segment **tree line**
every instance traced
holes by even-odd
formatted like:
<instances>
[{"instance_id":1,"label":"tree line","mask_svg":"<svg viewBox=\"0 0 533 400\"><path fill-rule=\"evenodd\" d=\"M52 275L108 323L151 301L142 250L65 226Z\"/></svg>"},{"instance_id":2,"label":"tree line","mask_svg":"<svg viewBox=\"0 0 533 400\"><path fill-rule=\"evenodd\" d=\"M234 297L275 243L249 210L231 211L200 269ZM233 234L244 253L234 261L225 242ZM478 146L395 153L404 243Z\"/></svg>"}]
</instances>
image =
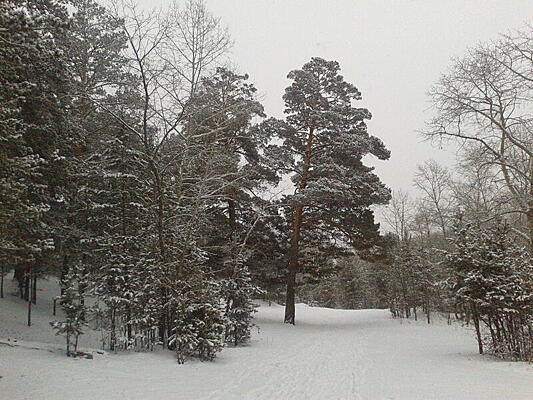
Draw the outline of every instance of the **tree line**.
<instances>
[{"instance_id":1,"label":"tree line","mask_svg":"<svg viewBox=\"0 0 533 400\"><path fill-rule=\"evenodd\" d=\"M390 156L382 141L368 133L365 121L372 117L367 109L354 106L362 94L341 76L339 63L316 57L288 75L291 82L284 95L285 119L267 117L249 77L228 67L229 34L199 0L175 3L163 9L144 10L131 1L114 1L107 9L93 0L5 0L0 5L0 227L2 294L4 276L13 269L21 297L28 301L28 324L31 325L31 307L37 300L38 278L56 274L62 287L57 299L64 316L51 326L66 339L68 355L76 355L78 338L89 327L103 329L103 346L111 350L152 349L157 344L174 351L180 364L190 357L212 360L226 343L238 345L250 339L255 298L274 296L285 290L285 322L295 324L295 299L304 279L319 278L332 268L329 259L354 252L368 254L382 241L370 205L388 203L390 192L362 159L369 154L384 160ZM295 188L291 194L280 189L281 179L291 179Z\"/></svg>"},{"instance_id":2,"label":"tree line","mask_svg":"<svg viewBox=\"0 0 533 400\"><path fill-rule=\"evenodd\" d=\"M531 27L502 36L499 40L472 48L464 57L458 58L429 92L435 112L422 135L443 145L450 141L459 145L458 166L454 171L429 160L418 167L413 182L420 196L413 200L405 190L390 192L363 160L367 154L384 161L391 155L383 143L366 130L371 111L357 105L363 95L341 75L339 63L316 57L288 74L290 84L284 92L285 119L268 117L248 76L229 67L230 35L200 0L175 3L163 9L144 10L133 2L116 0L106 9L93 0L6 0L0 4L0 293L4 297L4 276L13 270L20 296L27 301L29 326L39 278L58 276L61 290L56 300L63 314L51 327L66 337L67 353L76 356L78 339L88 327L103 329L103 347L113 350L152 350L157 344L174 351L180 364L190 357L212 360L225 344L240 345L250 339L257 297L285 303L285 323L294 324L296 299L335 308L389 308L394 317L433 320L438 314L473 325L480 353L488 351L505 358L531 360L533 352L533 271L531 260L533 230L532 37ZM389 204L383 212L387 234L381 234L371 207ZM291 191L281 190L287 179L293 183Z\"/></svg>"},{"instance_id":3,"label":"tree line","mask_svg":"<svg viewBox=\"0 0 533 400\"><path fill-rule=\"evenodd\" d=\"M459 320L473 327L480 353L488 352L504 358L531 361L533 357L533 267L531 262L533 230L533 118L531 112L533 96L533 33L530 26L502 36L496 41L481 44L469 50L465 56L453 60L451 67L430 90L429 95L434 107L434 117L428 121L421 135L443 146L454 144L457 149L457 167L448 168L432 160L426 161L418 166L413 179L416 197L402 189L394 191L390 202L383 212L386 229L384 256L372 265L356 257L342 261L340 268L317 285L308 287L306 292L310 301L329 306L367 308L388 307L395 318L424 318L429 323L443 315L449 320Z\"/></svg>"}]
</instances>

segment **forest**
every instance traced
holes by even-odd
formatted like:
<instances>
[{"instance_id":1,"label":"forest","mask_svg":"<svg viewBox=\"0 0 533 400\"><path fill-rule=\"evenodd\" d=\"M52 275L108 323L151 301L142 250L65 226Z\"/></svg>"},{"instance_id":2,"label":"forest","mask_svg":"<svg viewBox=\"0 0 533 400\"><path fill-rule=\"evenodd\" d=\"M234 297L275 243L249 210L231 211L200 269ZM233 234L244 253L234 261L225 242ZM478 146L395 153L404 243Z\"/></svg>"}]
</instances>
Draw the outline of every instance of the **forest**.
<instances>
[{"instance_id":1,"label":"forest","mask_svg":"<svg viewBox=\"0 0 533 400\"><path fill-rule=\"evenodd\" d=\"M180 365L191 359L213 360L225 346L239 346L250 342L258 300L284 305L284 323L298 326L297 303L341 309L389 309L393 318L423 320L430 324L440 319L473 327L479 351L509 360L533 361L533 33L531 25L470 48L462 57L453 60L427 94L435 112L419 135L437 146L457 148L457 168L428 160L419 165L413 180L414 189L389 189L367 160L389 160L390 149L366 127L372 116L355 84L344 80L340 63L317 56L287 72L289 83L282 97L285 118L268 116L250 76L230 66L231 34L200 0L177 2L160 9L147 10L130 1L114 1L105 7L94 0L4 0L0 2L0 297L11 295L3 288L12 275L20 298L27 303L27 313L19 316L30 326L41 280L55 277L59 283L50 334L64 335L67 355L77 357L79 337L89 330L102 330L101 348L111 351L151 351L158 347L172 351Z\"/></svg>"}]
</instances>

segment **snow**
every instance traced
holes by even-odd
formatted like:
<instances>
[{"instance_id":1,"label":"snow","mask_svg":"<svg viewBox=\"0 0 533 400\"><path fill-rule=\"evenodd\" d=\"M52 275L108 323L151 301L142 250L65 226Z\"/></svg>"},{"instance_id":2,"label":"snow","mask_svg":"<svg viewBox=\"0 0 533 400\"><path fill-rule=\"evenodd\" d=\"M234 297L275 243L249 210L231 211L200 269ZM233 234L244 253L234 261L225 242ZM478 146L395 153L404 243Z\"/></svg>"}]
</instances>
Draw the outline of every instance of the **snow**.
<instances>
[{"instance_id":1,"label":"snow","mask_svg":"<svg viewBox=\"0 0 533 400\"><path fill-rule=\"evenodd\" d=\"M59 295L59 291L57 279L52 277L45 279L39 279L37 285L37 304L32 305L32 327L27 327L27 302L15 296L17 291L15 282L12 279L12 274L5 277L5 288L4 292L5 298L0 300L0 339L14 338L20 340L53 344L64 345L65 341L62 336L55 336L54 332L49 322L58 320L62 318L61 308L57 304L57 316L53 316L53 298ZM90 331L80 337L80 347L87 347L98 348L100 341L100 332ZM2 367L0 358L0 368Z\"/></svg>"},{"instance_id":2,"label":"snow","mask_svg":"<svg viewBox=\"0 0 533 400\"><path fill-rule=\"evenodd\" d=\"M41 283L40 301L34 309L35 323L31 328L25 327L25 303L8 294L0 302L0 399L16 400L154 399L191 400L198 399L213 400L236 399L264 400L297 399L446 399L522 400L533 399L533 365L500 361L475 354L476 346L472 332L458 325L434 324L392 319L387 310L336 310L297 305L297 326L283 325L283 306L262 304L255 319L260 329L255 329L250 346L224 349L215 362L189 362L184 365L178 365L172 352L159 350L152 353L95 354L92 360L67 358L57 344L62 344L62 338L54 337L48 321L53 320L50 303L45 300L54 296L54 281ZM97 334L93 333L81 337L81 347L97 347Z\"/></svg>"}]
</instances>

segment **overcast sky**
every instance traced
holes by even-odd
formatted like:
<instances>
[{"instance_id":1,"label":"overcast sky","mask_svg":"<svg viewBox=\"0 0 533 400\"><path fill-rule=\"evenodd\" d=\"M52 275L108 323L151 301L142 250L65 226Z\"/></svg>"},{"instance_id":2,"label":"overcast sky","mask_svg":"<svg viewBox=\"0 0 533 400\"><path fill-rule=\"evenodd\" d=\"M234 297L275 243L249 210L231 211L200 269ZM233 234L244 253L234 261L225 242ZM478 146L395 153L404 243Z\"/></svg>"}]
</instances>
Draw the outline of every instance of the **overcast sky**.
<instances>
[{"instance_id":1,"label":"overcast sky","mask_svg":"<svg viewBox=\"0 0 533 400\"><path fill-rule=\"evenodd\" d=\"M228 28L235 42L232 52L232 60L241 72L247 72L263 96L263 103L268 114L281 117L283 110L282 94L289 81L285 78L290 70L299 68L314 55L339 62L345 79L356 85L364 97L359 106L368 108L374 114L369 124L369 131L383 140L392 153L390 160L376 163L376 168L383 181L391 188L409 188L416 165L430 158L449 164L453 164L454 152L450 148L441 150L421 141L416 131L422 129L431 112L426 94L429 88L449 66L451 57L463 55L468 47L480 42L497 38L498 34L522 26L533 17L533 1L507 0L493 1L439 0L299 0L207 0L208 7Z\"/></svg>"},{"instance_id":2,"label":"overcast sky","mask_svg":"<svg viewBox=\"0 0 533 400\"><path fill-rule=\"evenodd\" d=\"M533 0L476 0L235 0L207 0L208 9L228 28L234 42L231 58L238 71L248 73L263 97L263 103L268 114L283 117L283 102L281 97L289 82L285 77L290 70L299 68L313 56L339 61L344 77L362 92L363 100L357 105L369 109L374 115L368 126L370 133L381 138L392 152L391 160L375 162L377 173L389 187L409 189L416 165L431 158L452 166L455 157L453 149L447 148L441 150L423 142L417 133L431 114L426 93L430 87L449 66L452 57L464 55L466 49L480 41L487 41L497 38L499 33L522 27L533 19ZM144 4L166 4L165 0L152 1L140 0Z\"/></svg>"}]
</instances>

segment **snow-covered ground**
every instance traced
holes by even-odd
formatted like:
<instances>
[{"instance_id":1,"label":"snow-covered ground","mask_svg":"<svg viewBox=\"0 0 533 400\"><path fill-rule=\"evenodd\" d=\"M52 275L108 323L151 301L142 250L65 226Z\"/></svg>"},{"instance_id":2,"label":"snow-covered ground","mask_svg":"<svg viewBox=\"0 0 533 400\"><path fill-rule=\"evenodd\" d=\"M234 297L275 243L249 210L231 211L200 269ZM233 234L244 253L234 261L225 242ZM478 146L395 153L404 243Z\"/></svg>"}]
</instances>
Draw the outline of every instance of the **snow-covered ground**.
<instances>
[{"instance_id":1,"label":"snow-covered ground","mask_svg":"<svg viewBox=\"0 0 533 400\"><path fill-rule=\"evenodd\" d=\"M145 400L244 399L248 400L275 399L473 399L524 400L533 399L533 365L500 361L477 355L473 334L463 327L443 324L427 325L422 322L392 320L386 310L367 310L359 311L335 310L297 305L297 326L282 325L283 307L276 305L260 307L256 320L260 330L255 331L250 347L226 348L214 362L190 362L184 365L177 365L172 352L97 354L93 360L67 358L53 343L62 343L62 339L53 337L48 321L53 320L50 303L45 299L53 290L53 282L39 284L44 290L38 294L46 301L40 301L35 310L35 326L25 327L25 304L8 293L6 299L0 299L0 339L5 343L8 337L18 339L16 347L0 343L0 399L98 400L141 399ZM81 347L95 347L97 334L82 338Z\"/></svg>"}]
</instances>

